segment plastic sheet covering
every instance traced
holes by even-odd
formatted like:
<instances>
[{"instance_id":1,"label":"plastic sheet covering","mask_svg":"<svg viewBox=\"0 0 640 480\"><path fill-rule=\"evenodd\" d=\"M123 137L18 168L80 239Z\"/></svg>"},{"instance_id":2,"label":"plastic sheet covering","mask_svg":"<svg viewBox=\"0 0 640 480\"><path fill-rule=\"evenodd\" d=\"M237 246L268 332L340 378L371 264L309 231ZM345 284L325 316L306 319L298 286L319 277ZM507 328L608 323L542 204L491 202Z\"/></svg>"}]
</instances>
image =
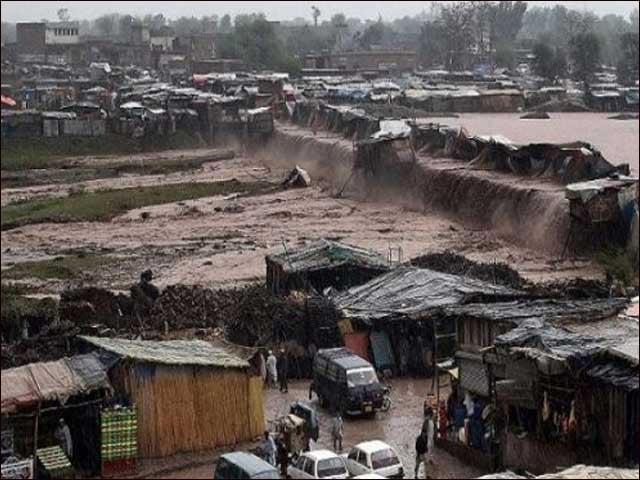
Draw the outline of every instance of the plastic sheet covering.
<instances>
[{"instance_id":1,"label":"plastic sheet covering","mask_svg":"<svg viewBox=\"0 0 640 480\"><path fill-rule=\"evenodd\" d=\"M4 370L1 377L1 405L2 413L15 411L16 408L34 404L40 401L52 401L56 400L63 404L73 395L102 388L110 388L104 369L93 355L83 355L70 359L62 359L57 361L31 364L16 368Z\"/></svg>"},{"instance_id":2,"label":"plastic sheet covering","mask_svg":"<svg viewBox=\"0 0 640 480\"><path fill-rule=\"evenodd\" d=\"M81 355L69 358L67 361L70 367L82 380L85 389L90 390L107 387L109 384L105 366L95 354L89 354L85 355Z\"/></svg>"},{"instance_id":3,"label":"plastic sheet covering","mask_svg":"<svg viewBox=\"0 0 640 480\"><path fill-rule=\"evenodd\" d=\"M628 391L638 391L640 384L640 380L637 371L622 365L618 365L614 363L607 363L605 364L597 365L587 371L587 376L600 381Z\"/></svg>"},{"instance_id":4,"label":"plastic sheet covering","mask_svg":"<svg viewBox=\"0 0 640 480\"><path fill-rule=\"evenodd\" d=\"M541 372L550 375L557 375L565 373L567 369L590 368L588 375L599 380L633 390L638 388L637 363L630 362L621 354L616 354L616 350L630 343L637 342L638 328L629 322L620 325L619 320L570 325L565 328L559 328L550 323L546 323L541 319L525 322L510 332L496 338L495 343L496 347L507 352L516 357L524 357L533 360ZM627 365L619 361L612 363L601 359L613 356L627 361ZM585 332L598 332L590 336Z\"/></svg>"},{"instance_id":5,"label":"plastic sheet covering","mask_svg":"<svg viewBox=\"0 0 640 480\"><path fill-rule=\"evenodd\" d=\"M577 300L544 299L540 300L525 300L510 302L471 304L446 307L443 311L448 315L457 316L517 324L534 319L559 320L567 321L576 320L584 321L589 320L597 320L605 317L617 315L627 304L626 299L599 299Z\"/></svg>"},{"instance_id":6,"label":"plastic sheet covering","mask_svg":"<svg viewBox=\"0 0 640 480\"><path fill-rule=\"evenodd\" d=\"M638 469L620 469L608 467L598 467L579 465L558 473L543 475L536 478L542 479L624 479L638 479L640 475Z\"/></svg>"},{"instance_id":7,"label":"plastic sheet covering","mask_svg":"<svg viewBox=\"0 0 640 480\"><path fill-rule=\"evenodd\" d=\"M366 322L376 319L399 319L418 318L448 306L485 301L506 301L525 296L524 292L466 277L447 274L426 269L401 267L375 279L368 283L337 295L334 299L336 306L348 317L359 318Z\"/></svg>"},{"instance_id":8,"label":"plastic sheet covering","mask_svg":"<svg viewBox=\"0 0 640 480\"><path fill-rule=\"evenodd\" d=\"M388 270L388 263L384 257L376 253L357 247L328 240L322 240L299 249L289 250L280 254L269 255L266 260L279 264L285 272L294 272L320 270L345 265L351 265L380 270L384 271Z\"/></svg>"}]
</instances>

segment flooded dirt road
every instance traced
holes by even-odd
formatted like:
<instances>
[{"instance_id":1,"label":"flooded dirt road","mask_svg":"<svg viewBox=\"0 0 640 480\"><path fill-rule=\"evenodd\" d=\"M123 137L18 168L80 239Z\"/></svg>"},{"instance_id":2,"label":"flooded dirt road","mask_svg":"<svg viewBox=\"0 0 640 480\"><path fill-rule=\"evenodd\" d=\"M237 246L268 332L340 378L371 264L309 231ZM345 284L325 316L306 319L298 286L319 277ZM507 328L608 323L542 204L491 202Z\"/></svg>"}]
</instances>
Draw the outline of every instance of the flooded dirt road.
<instances>
[{"instance_id":1,"label":"flooded dirt road","mask_svg":"<svg viewBox=\"0 0 640 480\"><path fill-rule=\"evenodd\" d=\"M415 464L414 443L417 435L422 426L422 408L425 396L431 393L432 379L396 379L388 384L392 387L393 407L389 413L381 413L372 419L345 419L345 436L343 448L346 452L354 445L367 440L382 440L394 447L398 451L407 473L406 478L412 478ZM309 381L290 382L288 394L281 394L275 389L265 390L265 411L267 422L272 422L288 412L289 405L295 401L307 401ZM451 479L455 478L466 479L476 478L486 473L465 465L444 451L438 450L435 455L435 466L429 467L428 475L432 478ZM331 414L317 405L315 397L311 403L319 414L320 420L320 438L318 443L313 445L312 449L333 449L330 436ZM212 478L213 462L211 464L181 469L154 477L171 479Z\"/></svg>"}]
</instances>

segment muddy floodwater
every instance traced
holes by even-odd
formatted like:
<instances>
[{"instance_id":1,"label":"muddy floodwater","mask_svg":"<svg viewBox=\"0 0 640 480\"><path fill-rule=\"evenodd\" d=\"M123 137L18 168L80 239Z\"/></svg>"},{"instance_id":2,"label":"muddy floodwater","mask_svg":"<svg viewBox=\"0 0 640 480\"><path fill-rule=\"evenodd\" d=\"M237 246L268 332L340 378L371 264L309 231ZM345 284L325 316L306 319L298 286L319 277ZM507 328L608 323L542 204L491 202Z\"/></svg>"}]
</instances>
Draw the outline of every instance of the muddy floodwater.
<instances>
[{"instance_id":1,"label":"muddy floodwater","mask_svg":"<svg viewBox=\"0 0 640 480\"><path fill-rule=\"evenodd\" d=\"M460 114L460 118L442 119L439 123L455 126L463 126L470 134L481 135L501 135L517 143L540 143L544 142L559 143L578 141L588 142L600 150L605 158L615 164L629 163L635 175L639 173L639 120L614 120L607 118L614 114L598 113L549 113L551 120L526 120L520 119L521 114L506 113L508 114Z\"/></svg>"},{"instance_id":2,"label":"muddy floodwater","mask_svg":"<svg viewBox=\"0 0 640 480\"><path fill-rule=\"evenodd\" d=\"M422 410L425 397L432 392L432 379L395 379L387 383L392 388L393 408L387 413L380 413L374 418L345 418L343 450L347 452L351 447L361 442L371 440L382 440L394 447L398 452L405 467L406 478L413 478L415 462L414 446L416 437L422 426ZM294 401L307 401L308 397L309 381L290 382L288 394L281 394L275 389L265 390L265 412L267 423L272 431L274 421L288 412L289 406ZM435 456L435 466L429 468L428 474L433 478L447 479L451 478L472 479L487 473L465 465L445 452L438 450ZM330 412L319 407L315 396L311 403L319 414L320 422L320 437L318 443L312 445L312 449L333 449L330 431L332 416ZM178 479L197 478L211 478L213 465L209 465L182 469L157 477Z\"/></svg>"}]
</instances>

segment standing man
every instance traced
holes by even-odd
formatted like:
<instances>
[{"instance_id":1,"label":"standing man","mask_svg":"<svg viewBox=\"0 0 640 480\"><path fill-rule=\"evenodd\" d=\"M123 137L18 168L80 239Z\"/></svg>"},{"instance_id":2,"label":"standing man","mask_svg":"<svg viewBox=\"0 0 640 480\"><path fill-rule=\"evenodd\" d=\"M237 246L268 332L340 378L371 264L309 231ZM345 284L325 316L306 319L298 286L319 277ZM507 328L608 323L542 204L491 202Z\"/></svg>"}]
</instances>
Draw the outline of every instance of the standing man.
<instances>
[{"instance_id":1,"label":"standing man","mask_svg":"<svg viewBox=\"0 0 640 480\"><path fill-rule=\"evenodd\" d=\"M427 451L427 441L426 437L422 431L416 439L415 447L416 453L415 478L418 479L419 477L419 472L421 464L424 464L425 458ZM426 465L425 470L426 472Z\"/></svg>"},{"instance_id":2,"label":"standing man","mask_svg":"<svg viewBox=\"0 0 640 480\"><path fill-rule=\"evenodd\" d=\"M278 379L277 372L277 360L272 351L268 351L268 356L266 361L267 373L267 379L268 377L267 384L270 386L275 387L277 383Z\"/></svg>"},{"instance_id":3,"label":"standing man","mask_svg":"<svg viewBox=\"0 0 640 480\"><path fill-rule=\"evenodd\" d=\"M54 433L54 436L56 440L62 448L69 459L69 460L73 460L73 447L72 440L69 427L65 422L63 418L60 417L59 424Z\"/></svg>"},{"instance_id":4,"label":"standing man","mask_svg":"<svg viewBox=\"0 0 640 480\"><path fill-rule=\"evenodd\" d=\"M333 421L332 428L332 432L333 445L334 451L338 453L342 452L342 445L344 434L344 423L340 411L338 411Z\"/></svg>"},{"instance_id":5,"label":"standing man","mask_svg":"<svg viewBox=\"0 0 640 480\"><path fill-rule=\"evenodd\" d=\"M267 380L267 373L266 360L262 351L260 351L258 355L259 355L258 359L259 363L259 372L263 382L263 384L265 384Z\"/></svg>"},{"instance_id":6,"label":"standing man","mask_svg":"<svg viewBox=\"0 0 640 480\"><path fill-rule=\"evenodd\" d=\"M286 444L285 437L279 439L277 443L277 458L281 473L281 478L286 479L288 474L289 456L288 448Z\"/></svg>"},{"instance_id":7,"label":"standing man","mask_svg":"<svg viewBox=\"0 0 640 480\"><path fill-rule=\"evenodd\" d=\"M425 421L423 425L423 429L422 433L426 438L427 443L427 447L426 464L434 465L435 434L434 411L430 406L425 413Z\"/></svg>"},{"instance_id":8,"label":"standing man","mask_svg":"<svg viewBox=\"0 0 640 480\"><path fill-rule=\"evenodd\" d=\"M280 354L277 360L277 373L280 384L280 393L288 393L288 370L289 368L288 357L284 349L280 349Z\"/></svg>"}]
</instances>

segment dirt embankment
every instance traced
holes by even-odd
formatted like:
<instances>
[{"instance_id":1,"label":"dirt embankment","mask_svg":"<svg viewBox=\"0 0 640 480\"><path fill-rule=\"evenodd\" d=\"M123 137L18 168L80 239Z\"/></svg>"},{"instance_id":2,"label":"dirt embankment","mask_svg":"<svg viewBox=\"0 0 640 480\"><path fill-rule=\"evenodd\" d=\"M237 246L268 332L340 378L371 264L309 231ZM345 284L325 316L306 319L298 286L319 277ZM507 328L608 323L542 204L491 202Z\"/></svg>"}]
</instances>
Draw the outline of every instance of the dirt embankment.
<instances>
[{"instance_id":1,"label":"dirt embankment","mask_svg":"<svg viewBox=\"0 0 640 480\"><path fill-rule=\"evenodd\" d=\"M421 212L436 212L460 221L470 228L490 230L506 240L525 247L560 255L569 232L568 203L565 199L562 186L538 180L493 172L466 169L463 164L451 160L420 157L418 162L408 169L404 166L389 170L376 179L375 186L368 185L366 201L383 202ZM320 133L297 127L282 126L258 157L265 164L275 166L292 166L297 164L309 170L312 176L328 182L337 193L347 184L351 187L362 187L363 177L353 174L354 149L350 141L334 134ZM363 189L359 188L351 191L363 194Z\"/></svg>"}]
</instances>

